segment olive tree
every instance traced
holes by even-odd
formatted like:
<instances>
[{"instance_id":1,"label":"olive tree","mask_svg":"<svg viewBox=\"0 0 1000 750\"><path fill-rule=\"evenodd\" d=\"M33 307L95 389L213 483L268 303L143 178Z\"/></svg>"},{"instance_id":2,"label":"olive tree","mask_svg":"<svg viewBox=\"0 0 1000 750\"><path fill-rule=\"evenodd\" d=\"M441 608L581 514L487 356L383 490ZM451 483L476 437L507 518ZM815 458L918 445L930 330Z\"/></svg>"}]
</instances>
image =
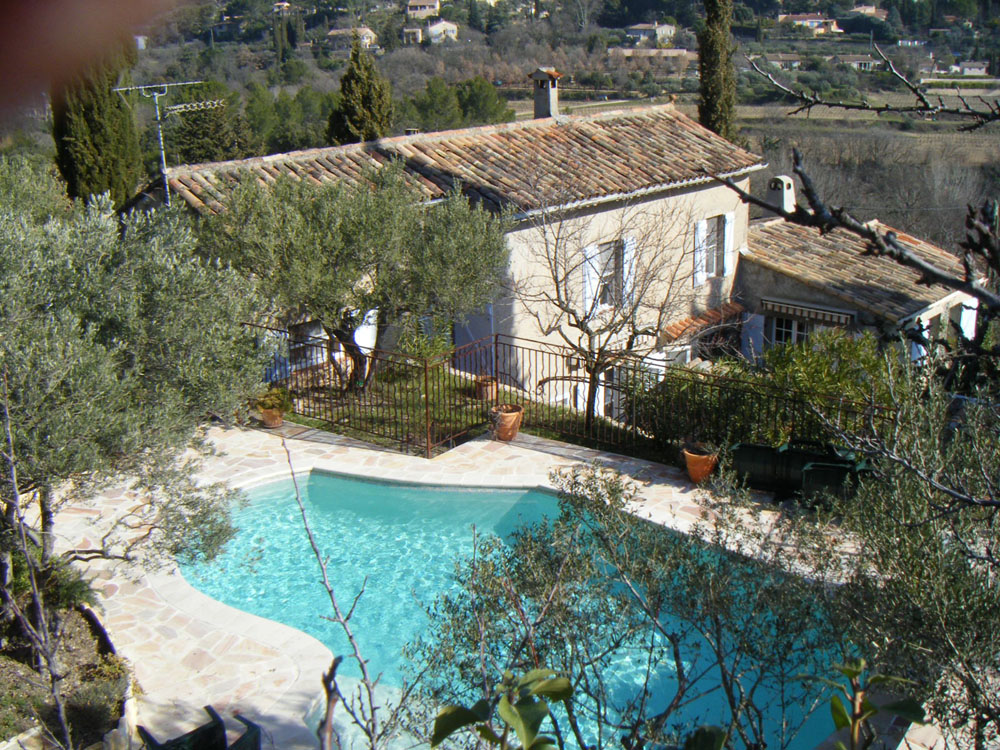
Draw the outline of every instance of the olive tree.
<instances>
[{"instance_id":1,"label":"olive tree","mask_svg":"<svg viewBox=\"0 0 1000 750\"><path fill-rule=\"evenodd\" d=\"M409 649L414 662L425 666L423 692L432 706L493 700L492 688L503 676L548 667L570 678L575 699L554 720L555 745L605 748L676 744L708 715L707 699L718 707L711 720L748 747L786 747L823 692L798 678L801 673L824 674L844 652L829 589L821 584L834 579L839 556L830 554L809 580L788 573L807 561L791 552L796 542L832 551L831 541L807 524L777 520L744 502L712 506L713 519L697 524L689 537L628 513L637 498L635 485L606 469L576 467L556 477L561 491L558 517L516 533L509 546L494 538L480 542L471 557L455 568L461 590L443 596L431 610L431 634Z\"/></svg>"},{"instance_id":2,"label":"olive tree","mask_svg":"<svg viewBox=\"0 0 1000 750\"><path fill-rule=\"evenodd\" d=\"M259 281L286 315L307 314L320 322L331 339L339 340L353 361L353 384L363 384L371 371L354 334L374 310L377 325L376 350L390 325L397 325L414 316L429 316L448 322L496 297L507 260L504 219L472 205L458 189L431 205L425 204L398 164L368 172L358 184L327 183L322 185L282 179L267 187L246 179L234 191L223 213L205 219L201 229L206 253L220 256Z\"/></svg>"},{"instance_id":3,"label":"olive tree","mask_svg":"<svg viewBox=\"0 0 1000 750\"><path fill-rule=\"evenodd\" d=\"M199 258L194 254L194 235L183 216L169 212L118 218L106 196L76 207L52 200L51 176L22 162L0 161L0 343L4 436L4 467L0 495L0 590L5 618L30 611L18 619L50 677L54 696L62 677L52 640L60 634L59 611L33 582L47 578L71 559L98 556L153 559L166 554L211 555L231 534L227 490L194 482L195 460L180 455L196 445L201 425L214 414L229 418L261 386L262 356L242 325L256 313L254 289L237 272ZM105 534L92 549L56 551L60 507L86 502L111 483L128 487L136 500L121 518L101 518ZM38 205L22 202L26 173L37 186ZM26 570L33 585L26 595L15 578L15 569Z\"/></svg>"}]
</instances>

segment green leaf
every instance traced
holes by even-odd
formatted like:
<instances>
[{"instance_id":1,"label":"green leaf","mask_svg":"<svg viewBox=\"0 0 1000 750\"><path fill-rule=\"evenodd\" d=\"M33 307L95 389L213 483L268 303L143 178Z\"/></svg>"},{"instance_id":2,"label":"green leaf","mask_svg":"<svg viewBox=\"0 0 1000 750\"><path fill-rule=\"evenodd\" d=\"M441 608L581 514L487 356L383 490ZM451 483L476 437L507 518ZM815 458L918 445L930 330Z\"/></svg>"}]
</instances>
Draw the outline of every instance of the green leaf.
<instances>
[{"instance_id":1,"label":"green leaf","mask_svg":"<svg viewBox=\"0 0 1000 750\"><path fill-rule=\"evenodd\" d=\"M847 750L846 746L845 745L842 741L837 741L834 746L834 750Z\"/></svg>"},{"instance_id":2,"label":"green leaf","mask_svg":"<svg viewBox=\"0 0 1000 750\"><path fill-rule=\"evenodd\" d=\"M861 709L861 714L859 718L860 721L866 721L873 716L878 713L878 708L866 696L862 698Z\"/></svg>"},{"instance_id":3,"label":"green leaf","mask_svg":"<svg viewBox=\"0 0 1000 750\"><path fill-rule=\"evenodd\" d=\"M480 699L469 709L474 713L483 721L489 721L491 710L490 702L486 699Z\"/></svg>"},{"instance_id":4,"label":"green leaf","mask_svg":"<svg viewBox=\"0 0 1000 750\"><path fill-rule=\"evenodd\" d=\"M713 726L702 726L689 736L684 743L683 750L722 750L727 739L727 734L723 729Z\"/></svg>"},{"instance_id":5,"label":"green leaf","mask_svg":"<svg viewBox=\"0 0 1000 750\"><path fill-rule=\"evenodd\" d=\"M532 683L540 680L544 680L557 675L557 672L549 669L536 669L528 672L519 679L516 687L520 688L528 686Z\"/></svg>"},{"instance_id":6,"label":"green leaf","mask_svg":"<svg viewBox=\"0 0 1000 750\"><path fill-rule=\"evenodd\" d=\"M431 748L435 747L441 742L455 732L468 726L482 721L481 717L473 711L462 706L448 705L441 709L434 722L434 728L431 740Z\"/></svg>"},{"instance_id":7,"label":"green leaf","mask_svg":"<svg viewBox=\"0 0 1000 750\"><path fill-rule=\"evenodd\" d=\"M476 725L476 730L483 739L490 744L495 746L499 746L503 740L487 725L483 724Z\"/></svg>"},{"instance_id":8,"label":"green leaf","mask_svg":"<svg viewBox=\"0 0 1000 750\"><path fill-rule=\"evenodd\" d=\"M503 695L498 704L498 712L501 719L521 737L523 731L522 721L520 715L514 711L514 707L510 703L506 695Z\"/></svg>"},{"instance_id":9,"label":"green leaf","mask_svg":"<svg viewBox=\"0 0 1000 750\"><path fill-rule=\"evenodd\" d=\"M839 665L834 665L834 668L850 680L855 679L861 675L866 666L866 662L862 658L857 660L853 660Z\"/></svg>"},{"instance_id":10,"label":"green leaf","mask_svg":"<svg viewBox=\"0 0 1000 750\"><path fill-rule=\"evenodd\" d=\"M543 701L523 702L512 706L504 695L500 701L498 708L500 715L516 732L523 748L528 749L536 739L540 726L549 712L547 704Z\"/></svg>"},{"instance_id":11,"label":"green leaf","mask_svg":"<svg viewBox=\"0 0 1000 750\"><path fill-rule=\"evenodd\" d=\"M917 683L912 680L900 677L888 675L876 674L869 677L866 684L869 687L888 682L893 682L910 685L914 685Z\"/></svg>"},{"instance_id":12,"label":"green leaf","mask_svg":"<svg viewBox=\"0 0 1000 750\"><path fill-rule=\"evenodd\" d=\"M882 705L882 709L898 716L913 723L924 723L925 719L925 712L921 705L913 698L907 698Z\"/></svg>"},{"instance_id":13,"label":"green leaf","mask_svg":"<svg viewBox=\"0 0 1000 750\"><path fill-rule=\"evenodd\" d=\"M851 726L851 720L849 715L838 695L833 695L830 702L832 716L836 729L842 729Z\"/></svg>"},{"instance_id":14,"label":"green leaf","mask_svg":"<svg viewBox=\"0 0 1000 750\"><path fill-rule=\"evenodd\" d=\"M569 699L573 693L573 688L568 678L562 677L556 677L552 679L547 679L537 682L531 690L529 694L545 697L555 701L564 701Z\"/></svg>"},{"instance_id":15,"label":"green leaf","mask_svg":"<svg viewBox=\"0 0 1000 750\"><path fill-rule=\"evenodd\" d=\"M793 679L804 681L811 681L820 682L833 689L835 689L846 693L847 692L843 684L835 680L820 676L807 674L794 675Z\"/></svg>"}]
</instances>

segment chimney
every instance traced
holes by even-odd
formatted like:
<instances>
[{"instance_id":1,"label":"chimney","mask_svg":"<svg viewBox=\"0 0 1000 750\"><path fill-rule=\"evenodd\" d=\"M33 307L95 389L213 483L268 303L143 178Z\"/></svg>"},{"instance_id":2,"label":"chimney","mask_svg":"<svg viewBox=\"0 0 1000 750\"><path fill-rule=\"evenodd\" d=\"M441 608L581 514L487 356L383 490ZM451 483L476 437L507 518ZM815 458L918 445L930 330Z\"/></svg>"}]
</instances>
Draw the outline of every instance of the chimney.
<instances>
[{"instance_id":1,"label":"chimney","mask_svg":"<svg viewBox=\"0 0 1000 750\"><path fill-rule=\"evenodd\" d=\"M534 83L534 119L553 117L558 116L558 79L563 75L553 68L539 68L528 76Z\"/></svg>"},{"instance_id":2,"label":"chimney","mask_svg":"<svg viewBox=\"0 0 1000 750\"><path fill-rule=\"evenodd\" d=\"M772 177L768 183L767 191L765 200L769 204L781 207L784 211L791 213L795 211L796 207L796 197L794 181L790 177L783 175ZM770 211L765 211L763 216L767 217L779 215Z\"/></svg>"}]
</instances>

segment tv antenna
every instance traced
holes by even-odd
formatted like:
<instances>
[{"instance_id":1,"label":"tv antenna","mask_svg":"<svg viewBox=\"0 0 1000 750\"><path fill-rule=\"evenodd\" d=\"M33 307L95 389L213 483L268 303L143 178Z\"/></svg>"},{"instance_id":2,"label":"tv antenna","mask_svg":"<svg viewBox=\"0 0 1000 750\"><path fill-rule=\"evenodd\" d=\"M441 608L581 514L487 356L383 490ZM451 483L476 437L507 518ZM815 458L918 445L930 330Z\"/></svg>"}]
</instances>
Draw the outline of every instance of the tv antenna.
<instances>
[{"instance_id":1,"label":"tv antenna","mask_svg":"<svg viewBox=\"0 0 1000 750\"><path fill-rule=\"evenodd\" d=\"M189 112L204 110L225 106L225 100L221 99L185 103L163 107L162 117L159 103L159 99L169 93L168 89L176 87L199 85L204 81L190 81L183 82L117 87L112 89L125 99L124 92L137 91L144 97L153 99L159 146L161 172L166 206L170 207L170 192L166 172L167 168L162 127L163 116L178 115Z\"/></svg>"}]
</instances>

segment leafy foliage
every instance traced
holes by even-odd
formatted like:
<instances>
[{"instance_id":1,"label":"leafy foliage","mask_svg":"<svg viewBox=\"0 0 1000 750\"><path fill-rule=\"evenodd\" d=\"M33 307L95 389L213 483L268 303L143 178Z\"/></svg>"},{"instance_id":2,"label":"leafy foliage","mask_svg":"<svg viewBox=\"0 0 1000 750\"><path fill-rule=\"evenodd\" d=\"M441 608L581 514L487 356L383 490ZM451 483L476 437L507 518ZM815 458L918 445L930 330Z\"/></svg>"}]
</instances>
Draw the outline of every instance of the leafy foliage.
<instances>
[{"instance_id":1,"label":"leafy foliage","mask_svg":"<svg viewBox=\"0 0 1000 750\"><path fill-rule=\"evenodd\" d=\"M71 79L67 84L52 91L53 132L57 154L57 163L64 178L69 196L73 198L87 198L109 192L114 205L120 206L133 196L141 175L141 157L137 133L129 106L121 96L112 90L118 83L123 69L135 62L135 48L128 43Z\"/></svg>"},{"instance_id":2,"label":"leafy foliage","mask_svg":"<svg viewBox=\"0 0 1000 750\"><path fill-rule=\"evenodd\" d=\"M396 114L397 120L402 126L418 125L424 131L436 131L476 125L508 122L514 120L514 112L498 94L496 88L480 75L452 86L436 76L429 79L424 90L402 104Z\"/></svg>"},{"instance_id":3,"label":"leafy foliage","mask_svg":"<svg viewBox=\"0 0 1000 750\"><path fill-rule=\"evenodd\" d=\"M729 140L733 140L737 134L735 118L736 80L733 58L735 47L731 37L731 28L733 8L732 0L705 0L706 19L704 28L698 36L699 52L700 96L698 108L699 122L707 128Z\"/></svg>"},{"instance_id":4,"label":"leafy foliage","mask_svg":"<svg viewBox=\"0 0 1000 750\"><path fill-rule=\"evenodd\" d=\"M790 564L785 543L799 533L790 526L764 533L748 521L746 505L733 512L721 508L718 524L696 528L692 539L624 512L637 499L633 485L608 470L575 468L560 475L560 517L515 533L510 547L488 539L455 572L463 590L439 600L432 611L433 636L410 648L415 663L430 663L423 682L432 702L464 701L471 709L449 713L449 728L484 723L492 693L483 691L495 666L515 674L548 665L569 679L574 699L558 717L558 734L583 746L609 747L640 742L674 744L695 727L681 710L720 690L732 696L722 732L747 744L764 741L770 746L785 746L798 724L792 716L779 737L771 736L759 722L759 710L777 711L808 704L814 690L795 678L805 668L819 668L840 641L822 586L784 573L774 563ZM765 708L766 684L782 697ZM622 674L621 653L629 653L630 672ZM750 562L743 555L752 548L760 562ZM731 552L704 546L704 542L725 545ZM701 736L705 741L718 736L706 731ZM620 683L635 689L615 692ZM705 747L693 738L691 747Z\"/></svg>"},{"instance_id":5,"label":"leafy foliage","mask_svg":"<svg viewBox=\"0 0 1000 750\"><path fill-rule=\"evenodd\" d=\"M391 126L392 116L391 87L378 71L371 55L361 48L360 39L354 38L348 66L341 80L341 96L337 106L330 114L327 133L328 142L335 144L341 144L369 141L385 136Z\"/></svg>"},{"instance_id":6,"label":"leafy foliage","mask_svg":"<svg viewBox=\"0 0 1000 750\"><path fill-rule=\"evenodd\" d=\"M238 186L226 211L203 222L204 247L258 279L285 313L306 311L334 335L349 342L368 311L378 310L379 331L412 315L451 320L477 308L496 295L508 256L502 221L479 208L473 208L457 190L432 206L421 205L420 196L407 182L399 166L368 174L355 188L337 184L317 186L285 179L265 188L252 179Z\"/></svg>"},{"instance_id":7,"label":"leafy foliage","mask_svg":"<svg viewBox=\"0 0 1000 750\"><path fill-rule=\"evenodd\" d=\"M199 424L211 414L232 415L259 386L261 355L240 325L255 316L255 290L236 272L195 258L194 237L183 216L169 212L133 216L120 224L106 198L55 216L44 223L2 195L0 202L0 359L4 364L20 491L40 490L43 503L52 489L61 487L60 503L87 494L106 481L130 474L149 495L159 549L191 548L194 552L210 552L222 528L208 521L224 508L224 498L213 488L180 482L186 471L172 461L192 440ZM8 174L19 165L0 160L0 185L13 183ZM36 172L31 178L44 195L47 175ZM185 520L197 520L204 527L188 535Z\"/></svg>"},{"instance_id":8,"label":"leafy foliage","mask_svg":"<svg viewBox=\"0 0 1000 750\"><path fill-rule=\"evenodd\" d=\"M489 744L503 750L515 750L519 746L511 744L508 738L512 731L520 742L520 750L555 750L555 739L539 733L543 723L550 715L548 701L568 702L572 696L573 689L569 679L552 670L541 668L531 670L518 679L510 671L504 674L492 697L478 701L470 708L458 705L449 705L442 708L435 720L431 743L432 749L458 731L474 725L478 735ZM494 711L498 714L502 727L497 726Z\"/></svg>"},{"instance_id":9,"label":"leafy foliage","mask_svg":"<svg viewBox=\"0 0 1000 750\"><path fill-rule=\"evenodd\" d=\"M891 437L849 438L852 447L879 458L881 475L879 485L863 483L854 501L835 506L859 550L840 604L849 618L855 642L872 644L867 655L877 670L915 680L915 691L941 726L960 733L957 744L972 746L1000 735L1000 704L995 682L1000 636L992 625L1000 615L1000 589L996 584L998 554L996 466L1000 448L997 406L984 390L956 400L928 370L898 363L893 369L893 398L889 405L896 416Z\"/></svg>"},{"instance_id":10,"label":"leafy foliage","mask_svg":"<svg viewBox=\"0 0 1000 750\"><path fill-rule=\"evenodd\" d=\"M260 153L260 144L241 113L239 96L222 84L211 82L197 86L184 87L179 90L177 102L182 103L215 100L222 100L223 104L215 108L179 113L170 118L164 137L167 144L168 163L196 163L245 158Z\"/></svg>"}]
</instances>

